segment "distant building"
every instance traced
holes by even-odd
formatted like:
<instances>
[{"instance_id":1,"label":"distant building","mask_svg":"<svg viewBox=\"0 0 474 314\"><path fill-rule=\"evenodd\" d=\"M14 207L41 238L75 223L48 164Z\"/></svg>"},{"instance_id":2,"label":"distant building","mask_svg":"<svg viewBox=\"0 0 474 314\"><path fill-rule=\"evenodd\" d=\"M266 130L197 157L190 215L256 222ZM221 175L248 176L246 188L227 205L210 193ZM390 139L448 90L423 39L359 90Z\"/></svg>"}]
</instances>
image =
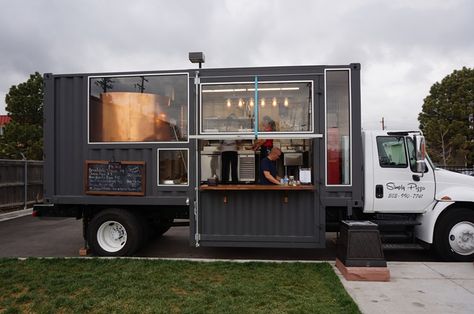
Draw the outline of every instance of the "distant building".
<instances>
[{"instance_id":1,"label":"distant building","mask_svg":"<svg viewBox=\"0 0 474 314\"><path fill-rule=\"evenodd\" d=\"M7 115L0 115L0 135L1 137L4 133L4 127L11 121L11 117L10 117Z\"/></svg>"}]
</instances>

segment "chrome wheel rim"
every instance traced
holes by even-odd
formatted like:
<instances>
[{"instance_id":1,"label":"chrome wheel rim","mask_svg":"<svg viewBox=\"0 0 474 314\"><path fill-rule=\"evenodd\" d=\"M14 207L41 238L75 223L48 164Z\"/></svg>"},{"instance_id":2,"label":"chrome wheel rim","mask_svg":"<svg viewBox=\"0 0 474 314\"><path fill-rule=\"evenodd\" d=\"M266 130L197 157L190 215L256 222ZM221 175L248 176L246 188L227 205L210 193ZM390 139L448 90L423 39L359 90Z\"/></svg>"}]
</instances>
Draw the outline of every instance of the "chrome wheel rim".
<instances>
[{"instance_id":1,"label":"chrome wheel rim","mask_svg":"<svg viewBox=\"0 0 474 314\"><path fill-rule=\"evenodd\" d=\"M469 255L474 254L474 223L467 221L462 221L453 226L450 231L448 237L450 246L452 250L458 254L463 255Z\"/></svg>"},{"instance_id":2,"label":"chrome wheel rim","mask_svg":"<svg viewBox=\"0 0 474 314\"><path fill-rule=\"evenodd\" d=\"M123 248L127 241L127 234L126 230L123 225L116 221L105 221L99 228L97 232L97 240L99 244L102 249L108 252L116 252Z\"/></svg>"}]
</instances>

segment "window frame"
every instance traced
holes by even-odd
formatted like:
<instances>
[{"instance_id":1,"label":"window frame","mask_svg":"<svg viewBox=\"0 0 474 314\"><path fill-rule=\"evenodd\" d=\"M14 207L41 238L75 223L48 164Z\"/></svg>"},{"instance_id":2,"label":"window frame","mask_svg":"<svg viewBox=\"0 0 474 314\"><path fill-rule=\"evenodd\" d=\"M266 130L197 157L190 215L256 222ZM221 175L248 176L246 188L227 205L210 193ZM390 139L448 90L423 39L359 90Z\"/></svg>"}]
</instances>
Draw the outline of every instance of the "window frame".
<instances>
[{"instance_id":1,"label":"window frame","mask_svg":"<svg viewBox=\"0 0 474 314\"><path fill-rule=\"evenodd\" d=\"M412 166L410 158L409 144L408 142L412 143L413 145L413 152L415 152L415 148L414 141L411 137L405 137L406 144L407 150L407 154L408 162L410 166L411 171L414 173L420 173L416 171L416 155L415 158L415 162L413 166ZM429 171L429 167L427 163L428 158L425 158L425 163L424 161L425 168L424 173L428 173Z\"/></svg>"},{"instance_id":2,"label":"window frame","mask_svg":"<svg viewBox=\"0 0 474 314\"><path fill-rule=\"evenodd\" d=\"M378 163L381 168L387 168L398 169L402 168L403 169L408 168L409 164L409 160L407 143L405 141L405 137L403 136L398 136L400 139L401 137L403 145L404 151L405 161L405 165L395 165L397 166L391 165L382 165L380 160L379 145L379 138L398 138L394 135L379 135L381 136L376 136L377 154L378 159Z\"/></svg>"},{"instance_id":3,"label":"window frame","mask_svg":"<svg viewBox=\"0 0 474 314\"><path fill-rule=\"evenodd\" d=\"M96 75L91 75L87 76L87 118L86 116L87 124L87 144L92 145L109 145L120 144L118 145L129 144L133 145L136 144L158 144L162 143L171 144L190 144L190 93L189 72L171 72L169 73L144 73L126 74L122 75L118 74ZM125 141L103 142L92 142L90 139L90 101L91 83L91 79L96 78L117 78L138 77L142 76L146 77L155 76L184 76L186 79L186 87L187 99L186 103L187 107L187 132L186 141Z\"/></svg>"},{"instance_id":4,"label":"window frame","mask_svg":"<svg viewBox=\"0 0 474 314\"><path fill-rule=\"evenodd\" d=\"M328 68L324 69L324 135L325 140L324 149L324 156L325 178L325 187L352 187L353 179L353 132L352 128L353 124L352 117L353 119L352 110L352 71L350 67L345 68ZM348 184L340 183L342 184L329 184L328 181L328 117L327 94L327 73L331 71L344 71L348 72L349 110L349 171L349 175L350 175Z\"/></svg>"},{"instance_id":5,"label":"window frame","mask_svg":"<svg viewBox=\"0 0 474 314\"><path fill-rule=\"evenodd\" d=\"M287 80L285 81L258 81L258 85L257 90L258 93L261 84L273 84L296 83L311 83L311 90L310 88L311 95L311 104L309 107L309 113L311 114L310 125L310 131L282 131L266 132L262 132L258 130L257 134L267 135L276 134L282 135L289 134L314 134L315 130L315 122L314 109L315 103L314 94L314 90L315 80ZM240 82L236 81L234 82L208 82L200 83L199 98L199 134L202 135L256 135L255 130L244 132L229 132L225 131L221 132L203 132L203 86L218 85L238 85L247 84L255 86L255 82L250 81L246 81ZM253 123L258 126L259 120L255 120L261 118L259 113L258 116L254 116ZM252 91L255 92L255 89ZM260 99L260 95L258 98Z\"/></svg>"},{"instance_id":6,"label":"window frame","mask_svg":"<svg viewBox=\"0 0 474 314\"><path fill-rule=\"evenodd\" d=\"M162 148L157 148L157 157L156 161L157 169L157 179L156 183L158 188L163 187L189 187L190 185L190 170L189 166L190 156L189 152L190 150L189 148L181 147L174 147L172 148L168 147L164 147ZM187 184L160 184L160 150L165 151L177 151L182 150L187 152L187 159L186 163L187 171Z\"/></svg>"}]
</instances>

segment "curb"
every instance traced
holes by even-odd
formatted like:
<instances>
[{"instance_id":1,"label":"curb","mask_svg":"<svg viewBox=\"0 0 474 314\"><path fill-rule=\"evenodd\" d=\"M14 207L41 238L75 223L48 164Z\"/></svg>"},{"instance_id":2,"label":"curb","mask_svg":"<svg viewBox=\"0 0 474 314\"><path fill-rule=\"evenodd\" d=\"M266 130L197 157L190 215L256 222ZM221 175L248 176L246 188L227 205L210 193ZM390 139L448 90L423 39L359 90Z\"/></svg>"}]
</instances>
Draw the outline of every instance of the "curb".
<instances>
[{"instance_id":1,"label":"curb","mask_svg":"<svg viewBox=\"0 0 474 314\"><path fill-rule=\"evenodd\" d=\"M131 260L163 261L181 261L198 262L207 263L220 262L243 263L281 263L279 264L288 263L297 263L314 264L327 263L331 265L331 266L335 266L335 261L331 260L272 260L250 259L220 259L198 258L177 258L155 257L113 257L79 256L72 257L16 257L12 259L22 260L35 259L52 260L56 259L73 260Z\"/></svg>"},{"instance_id":2,"label":"curb","mask_svg":"<svg viewBox=\"0 0 474 314\"><path fill-rule=\"evenodd\" d=\"M33 214L32 213L33 208L28 208L30 209L25 209L11 212L2 214L0 214L0 222L5 221L11 220L17 218L18 218Z\"/></svg>"}]
</instances>

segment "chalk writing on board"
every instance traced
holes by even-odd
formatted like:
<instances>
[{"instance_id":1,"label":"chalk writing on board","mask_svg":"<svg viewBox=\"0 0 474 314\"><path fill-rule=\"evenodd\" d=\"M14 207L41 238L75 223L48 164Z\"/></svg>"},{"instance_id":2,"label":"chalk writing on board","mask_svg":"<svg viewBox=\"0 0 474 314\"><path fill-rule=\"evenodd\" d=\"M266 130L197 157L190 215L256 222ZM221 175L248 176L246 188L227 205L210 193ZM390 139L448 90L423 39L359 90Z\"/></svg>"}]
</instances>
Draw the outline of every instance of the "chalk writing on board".
<instances>
[{"instance_id":1,"label":"chalk writing on board","mask_svg":"<svg viewBox=\"0 0 474 314\"><path fill-rule=\"evenodd\" d=\"M103 194L144 195L145 192L144 187L145 179L144 162L117 162L95 161L86 161L86 193L91 194Z\"/></svg>"}]
</instances>

